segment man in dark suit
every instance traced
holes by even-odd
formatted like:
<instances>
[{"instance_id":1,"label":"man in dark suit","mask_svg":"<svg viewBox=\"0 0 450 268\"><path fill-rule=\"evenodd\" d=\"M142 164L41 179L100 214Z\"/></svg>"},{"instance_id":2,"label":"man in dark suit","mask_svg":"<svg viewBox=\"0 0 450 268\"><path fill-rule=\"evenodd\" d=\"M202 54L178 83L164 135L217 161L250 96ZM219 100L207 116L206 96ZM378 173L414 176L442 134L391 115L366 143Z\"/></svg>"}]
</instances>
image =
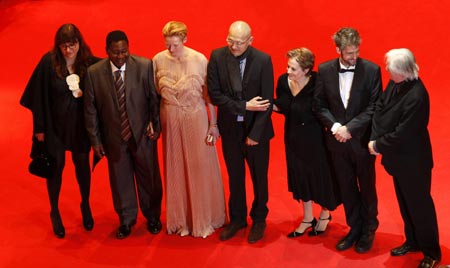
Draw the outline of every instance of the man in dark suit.
<instances>
[{"instance_id":1,"label":"man in dark suit","mask_svg":"<svg viewBox=\"0 0 450 268\"><path fill-rule=\"evenodd\" d=\"M270 56L252 47L253 38L250 27L246 22L236 21L230 25L227 41L228 46L217 49L212 52L208 66L208 76L207 80L209 95L212 103L218 106L218 125L222 138L222 149L229 177L230 196L229 201L229 209L230 223L222 232L219 238L223 241L229 239L235 235L238 230L247 226L247 214L245 180L245 161L248 164L253 184L254 199L250 213L253 223L248 238L250 244L262 239L266 225L268 194L268 183L269 143L274 134L271 118L273 94L273 68Z\"/></svg>"},{"instance_id":2,"label":"man in dark suit","mask_svg":"<svg viewBox=\"0 0 450 268\"><path fill-rule=\"evenodd\" d=\"M156 141L160 132L159 109L159 103L153 82L153 75L152 62L148 59L129 54L128 41L126 34L121 31L113 31L108 34L106 41L106 50L109 58L103 60L92 66L88 71L85 99L85 109L86 125L91 143L97 156L102 157L106 154L110 179L110 183L115 210L119 216L120 226L115 236L120 239L127 237L131 233L131 228L136 222L138 207L136 196L137 189L141 211L148 221L148 230L155 235L162 229L160 219L162 195L162 186L157 156Z\"/></svg>"},{"instance_id":3,"label":"man in dark suit","mask_svg":"<svg viewBox=\"0 0 450 268\"><path fill-rule=\"evenodd\" d=\"M350 232L336 244L336 250L345 250L351 247L356 243L355 250L360 253L368 251L372 246L375 232L378 226L377 212L377 199L375 181L375 157L369 154L367 144L370 134L370 125L376 102L381 91L381 74L379 66L366 60L359 58L360 37L358 32L351 28L342 28L333 36L339 58L320 64L318 71L318 82L315 94L314 110L327 131L326 140L327 146L331 154L331 158L336 177L341 193L341 197L344 207L347 224L351 227Z\"/></svg>"},{"instance_id":4,"label":"man in dark suit","mask_svg":"<svg viewBox=\"0 0 450 268\"><path fill-rule=\"evenodd\" d=\"M386 65L391 78L377 105L373 120L371 139L368 145L370 152L375 155L382 154L382 163L388 173L392 175L402 218L404 222L404 229L406 240L403 245L391 250L391 256L400 256L413 251L422 251L425 256L418 268L425 268L435 267L442 257L439 242L438 228L434 203L430 193L431 189L431 172L433 164L431 143L427 127L429 119L429 99L427 90L418 76L418 67L411 51L407 49L392 49L386 55Z\"/></svg>"}]
</instances>

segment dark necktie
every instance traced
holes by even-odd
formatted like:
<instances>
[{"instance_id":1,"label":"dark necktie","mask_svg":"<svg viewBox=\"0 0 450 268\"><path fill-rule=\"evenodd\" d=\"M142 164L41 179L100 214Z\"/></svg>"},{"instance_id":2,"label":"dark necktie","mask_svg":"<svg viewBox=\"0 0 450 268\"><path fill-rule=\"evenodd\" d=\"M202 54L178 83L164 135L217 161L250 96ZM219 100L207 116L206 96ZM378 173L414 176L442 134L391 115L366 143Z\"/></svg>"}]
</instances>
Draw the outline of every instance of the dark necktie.
<instances>
[{"instance_id":1,"label":"dark necktie","mask_svg":"<svg viewBox=\"0 0 450 268\"><path fill-rule=\"evenodd\" d=\"M341 69L340 68L339 73L351 72L355 72L355 69Z\"/></svg>"},{"instance_id":2,"label":"dark necktie","mask_svg":"<svg viewBox=\"0 0 450 268\"><path fill-rule=\"evenodd\" d=\"M128 141L130 139L131 135L131 131L125 105L126 101L125 94L125 85L121 75L121 71L119 70L114 72L114 78L117 96L118 100L120 117L121 127L121 136L124 141Z\"/></svg>"}]
</instances>

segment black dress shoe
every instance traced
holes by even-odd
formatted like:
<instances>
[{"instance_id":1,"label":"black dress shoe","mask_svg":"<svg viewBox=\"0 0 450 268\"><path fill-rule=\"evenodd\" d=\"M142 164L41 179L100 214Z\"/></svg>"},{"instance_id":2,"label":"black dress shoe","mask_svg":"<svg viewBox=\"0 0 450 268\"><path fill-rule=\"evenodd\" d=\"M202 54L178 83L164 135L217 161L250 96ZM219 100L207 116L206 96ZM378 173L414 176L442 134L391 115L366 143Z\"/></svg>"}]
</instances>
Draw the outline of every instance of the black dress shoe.
<instances>
[{"instance_id":1,"label":"black dress shoe","mask_svg":"<svg viewBox=\"0 0 450 268\"><path fill-rule=\"evenodd\" d=\"M364 253L370 250L373 244L374 236L375 235L374 232L367 232L369 233L364 233L360 238L356 244L355 247L356 252L360 253Z\"/></svg>"},{"instance_id":2,"label":"black dress shoe","mask_svg":"<svg viewBox=\"0 0 450 268\"><path fill-rule=\"evenodd\" d=\"M266 223L262 222L258 222L260 223L255 223L253 224L248 237L248 243L254 243L258 241L263 238L264 232L266 227Z\"/></svg>"},{"instance_id":3,"label":"black dress shoe","mask_svg":"<svg viewBox=\"0 0 450 268\"><path fill-rule=\"evenodd\" d=\"M342 251L348 249L353 246L353 245L358 239L360 235L359 234L359 233L352 230L344 237L344 238L340 240L336 246L336 248L338 251Z\"/></svg>"},{"instance_id":4,"label":"black dress shoe","mask_svg":"<svg viewBox=\"0 0 450 268\"><path fill-rule=\"evenodd\" d=\"M62 220L60 216L59 212L53 212L53 210L50 214L52 224L54 233L57 238L64 238L65 236L65 229L63 225Z\"/></svg>"},{"instance_id":5,"label":"black dress shoe","mask_svg":"<svg viewBox=\"0 0 450 268\"><path fill-rule=\"evenodd\" d=\"M219 238L222 242L231 238L236 234L238 230L245 228L247 225L247 223L245 222L231 222L228 226L227 225L221 233Z\"/></svg>"},{"instance_id":6,"label":"black dress shoe","mask_svg":"<svg viewBox=\"0 0 450 268\"><path fill-rule=\"evenodd\" d=\"M416 252L420 250L417 248L419 247L408 244L405 242L404 244L398 247L391 250L390 252L391 256L402 256L409 252Z\"/></svg>"},{"instance_id":7,"label":"black dress shoe","mask_svg":"<svg viewBox=\"0 0 450 268\"><path fill-rule=\"evenodd\" d=\"M330 223L332 219L331 214L329 214L329 217L324 219L320 218L319 219L317 222L316 226L307 234L310 236L317 236L325 232L329 223ZM318 230L321 226L323 229ZM322 225L321 224L322 222L326 222ZM325 227L322 227L323 226Z\"/></svg>"},{"instance_id":8,"label":"black dress shoe","mask_svg":"<svg viewBox=\"0 0 450 268\"><path fill-rule=\"evenodd\" d=\"M317 223L317 222L316 218L313 218L313 220L309 222L302 221L304 222L301 222L310 225L302 231L304 232L298 232L296 231L298 228L292 232L287 235L288 238L295 238L303 235L308 229L312 228L314 229Z\"/></svg>"},{"instance_id":9,"label":"black dress shoe","mask_svg":"<svg viewBox=\"0 0 450 268\"><path fill-rule=\"evenodd\" d=\"M130 224L124 224L119 227L116 234L116 238L119 239L123 239L129 236L130 235L132 226L133 226L137 223L136 222L134 219Z\"/></svg>"},{"instance_id":10,"label":"black dress shoe","mask_svg":"<svg viewBox=\"0 0 450 268\"><path fill-rule=\"evenodd\" d=\"M89 204L86 204L86 205L82 203L80 206L81 211L82 215L83 222L83 226L85 230L90 231L92 230L94 226L94 222Z\"/></svg>"},{"instance_id":11,"label":"black dress shoe","mask_svg":"<svg viewBox=\"0 0 450 268\"><path fill-rule=\"evenodd\" d=\"M429 256L425 256L418 267L419 268L431 268L436 267L436 266L439 262L439 260L433 259L433 258Z\"/></svg>"},{"instance_id":12,"label":"black dress shoe","mask_svg":"<svg viewBox=\"0 0 450 268\"><path fill-rule=\"evenodd\" d=\"M154 234L158 234L161 230L162 229L162 225L160 220L152 220L154 221L149 221L147 225L147 229L150 233Z\"/></svg>"}]
</instances>

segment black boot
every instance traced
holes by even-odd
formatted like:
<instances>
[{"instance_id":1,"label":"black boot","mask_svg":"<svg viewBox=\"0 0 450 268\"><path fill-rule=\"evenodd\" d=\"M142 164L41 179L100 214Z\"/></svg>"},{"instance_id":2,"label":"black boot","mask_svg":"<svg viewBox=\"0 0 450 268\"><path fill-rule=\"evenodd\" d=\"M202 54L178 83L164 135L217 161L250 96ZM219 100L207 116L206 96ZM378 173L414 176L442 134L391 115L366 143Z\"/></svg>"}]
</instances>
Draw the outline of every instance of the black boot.
<instances>
[{"instance_id":1,"label":"black boot","mask_svg":"<svg viewBox=\"0 0 450 268\"><path fill-rule=\"evenodd\" d=\"M86 229L84 230L90 231L92 230L94 226L94 222L89 204L90 203L81 203L80 207L81 209L82 216L83 222L83 227Z\"/></svg>"},{"instance_id":2,"label":"black boot","mask_svg":"<svg viewBox=\"0 0 450 268\"><path fill-rule=\"evenodd\" d=\"M60 238L64 238L65 236L65 229L63 225L59 211L51 211L50 216L53 228L54 233L56 237Z\"/></svg>"}]
</instances>

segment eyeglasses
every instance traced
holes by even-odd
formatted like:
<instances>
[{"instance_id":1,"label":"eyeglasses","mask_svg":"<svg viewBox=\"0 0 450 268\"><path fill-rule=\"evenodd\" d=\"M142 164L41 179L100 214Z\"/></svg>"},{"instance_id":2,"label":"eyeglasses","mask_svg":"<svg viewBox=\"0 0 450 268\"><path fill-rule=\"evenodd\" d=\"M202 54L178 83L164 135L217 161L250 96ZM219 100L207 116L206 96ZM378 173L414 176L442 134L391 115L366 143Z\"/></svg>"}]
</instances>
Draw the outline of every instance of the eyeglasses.
<instances>
[{"instance_id":1,"label":"eyeglasses","mask_svg":"<svg viewBox=\"0 0 450 268\"><path fill-rule=\"evenodd\" d=\"M250 40L251 36L250 36L246 39L248 40L242 41L234 40L228 37L226 40L226 41L228 44L228 45L232 46L234 45L239 47L244 45Z\"/></svg>"},{"instance_id":2,"label":"eyeglasses","mask_svg":"<svg viewBox=\"0 0 450 268\"><path fill-rule=\"evenodd\" d=\"M71 49L71 50L76 48L76 47L79 43L77 42L73 42L75 43L68 43L60 44L59 46L61 50L64 50Z\"/></svg>"}]
</instances>

